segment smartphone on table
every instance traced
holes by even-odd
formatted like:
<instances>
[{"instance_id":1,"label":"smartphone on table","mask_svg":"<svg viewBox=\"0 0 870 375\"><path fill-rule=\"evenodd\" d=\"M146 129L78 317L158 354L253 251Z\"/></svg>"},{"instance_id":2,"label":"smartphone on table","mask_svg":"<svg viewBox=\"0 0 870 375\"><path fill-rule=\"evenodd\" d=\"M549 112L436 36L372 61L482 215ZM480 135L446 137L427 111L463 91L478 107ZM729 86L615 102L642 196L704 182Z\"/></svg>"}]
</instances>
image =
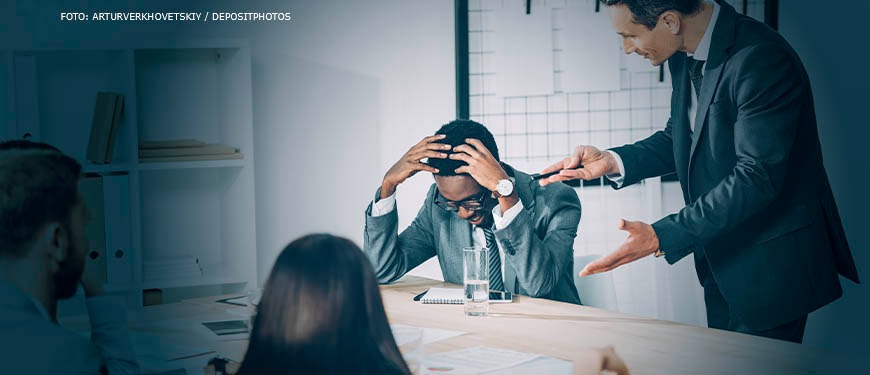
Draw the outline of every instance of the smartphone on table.
<instances>
[{"instance_id":1,"label":"smartphone on table","mask_svg":"<svg viewBox=\"0 0 870 375\"><path fill-rule=\"evenodd\" d=\"M491 303L512 303L512 293L503 291L489 291L489 299Z\"/></svg>"}]
</instances>

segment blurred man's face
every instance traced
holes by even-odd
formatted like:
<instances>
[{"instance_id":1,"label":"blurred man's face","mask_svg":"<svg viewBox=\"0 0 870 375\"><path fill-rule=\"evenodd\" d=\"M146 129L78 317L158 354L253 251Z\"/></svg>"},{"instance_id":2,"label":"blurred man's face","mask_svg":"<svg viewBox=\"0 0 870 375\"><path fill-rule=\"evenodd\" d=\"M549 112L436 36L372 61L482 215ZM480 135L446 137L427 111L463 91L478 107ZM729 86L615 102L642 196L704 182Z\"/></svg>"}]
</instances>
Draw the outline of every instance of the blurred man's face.
<instances>
[{"instance_id":1,"label":"blurred man's face","mask_svg":"<svg viewBox=\"0 0 870 375\"><path fill-rule=\"evenodd\" d=\"M69 237L69 247L66 258L59 263L58 269L53 276L55 295L58 299L66 299L72 297L75 293L85 267L85 257L88 251L89 245L89 240L87 234L86 227L90 219L90 212L83 197L80 193L78 202L72 211L69 222L66 226Z\"/></svg>"},{"instance_id":2,"label":"blurred man's face","mask_svg":"<svg viewBox=\"0 0 870 375\"><path fill-rule=\"evenodd\" d=\"M491 197L491 193L478 184L473 178L467 175L451 176L439 176L435 175L435 180L439 195L436 199L452 207L455 207L457 215L473 225L481 225L486 226L492 224L492 216L493 200ZM471 210L466 207L474 207L479 209Z\"/></svg>"},{"instance_id":3,"label":"blurred man's face","mask_svg":"<svg viewBox=\"0 0 870 375\"><path fill-rule=\"evenodd\" d=\"M651 31L644 25L633 22L633 15L627 6L623 5L607 6L613 28L621 36L623 49L625 54L635 53L649 60L652 65L659 66L674 54L679 48L679 40L668 28L660 15L659 21Z\"/></svg>"}]
</instances>

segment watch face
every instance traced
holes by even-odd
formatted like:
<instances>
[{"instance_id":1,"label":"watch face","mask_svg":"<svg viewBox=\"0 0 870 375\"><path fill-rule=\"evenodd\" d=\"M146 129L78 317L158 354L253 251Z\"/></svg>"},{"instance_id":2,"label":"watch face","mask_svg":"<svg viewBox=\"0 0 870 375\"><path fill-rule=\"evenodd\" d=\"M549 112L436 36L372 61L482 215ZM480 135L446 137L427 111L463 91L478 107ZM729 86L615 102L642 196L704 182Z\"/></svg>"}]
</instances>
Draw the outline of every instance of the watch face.
<instances>
[{"instance_id":1,"label":"watch face","mask_svg":"<svg viewBox=\"0 0 870 375\"><path fill-rule=\"evenodd\" d=\"M513 184L510 180L506 179L504 180L500 180L497 186L497 192L502 196L507 196L512 194L513 190Z\"/></svg>"}]
</instances>

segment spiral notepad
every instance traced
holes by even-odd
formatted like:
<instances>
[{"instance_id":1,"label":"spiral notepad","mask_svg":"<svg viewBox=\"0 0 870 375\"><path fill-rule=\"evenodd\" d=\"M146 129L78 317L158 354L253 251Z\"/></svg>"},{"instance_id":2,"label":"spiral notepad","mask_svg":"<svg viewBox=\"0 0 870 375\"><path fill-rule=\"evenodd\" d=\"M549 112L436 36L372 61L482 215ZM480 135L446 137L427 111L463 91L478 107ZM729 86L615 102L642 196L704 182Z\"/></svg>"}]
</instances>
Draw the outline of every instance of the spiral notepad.
<instances>
[{"instance_id":1,"label":"spiral notepad","mask_svg":"<svg viewBox=\"0 0 870 375\"><path fill-rule=\"evenodd\" d=\"M421 298L421 302L425 304L464 304L464 294L462 289L450 288L433 288L435 287L429 289L425 295Z\"/></svg>"}]
</instances>

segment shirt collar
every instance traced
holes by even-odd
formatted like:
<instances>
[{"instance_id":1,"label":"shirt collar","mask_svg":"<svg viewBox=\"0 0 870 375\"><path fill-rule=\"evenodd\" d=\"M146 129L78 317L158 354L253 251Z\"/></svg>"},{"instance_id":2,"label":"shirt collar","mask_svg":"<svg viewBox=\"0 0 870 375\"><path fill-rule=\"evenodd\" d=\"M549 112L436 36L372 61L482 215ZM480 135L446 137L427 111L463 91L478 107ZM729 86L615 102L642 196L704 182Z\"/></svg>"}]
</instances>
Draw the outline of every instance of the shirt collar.
<instances>
[{"instance_id":1,"label":"shirt collar","mask_svg":"<svg viewBox=\"0 0 870 375\"><path fill-rule=\"evenodd\" d=\"M9 282L1 281L0 282L0 304L18 310L32 310L45 319L50 321L52 320L49 315L44 306L32 296L24 292Z\"/></svg>"},{"instance_id":2,"label":"shirt collar","mask_svg":"<svg viewBox=\"0 0 870 375\"><path fill-rule=\"evenodd\" d=\"M717 21L720 9L719 4L714 1L707 3L712 5L713 9L712 15L704 33L694 53L687 53L688 56L700 61L706 61L709 56L712 34Z\"/></svg>"}]
</instances>

